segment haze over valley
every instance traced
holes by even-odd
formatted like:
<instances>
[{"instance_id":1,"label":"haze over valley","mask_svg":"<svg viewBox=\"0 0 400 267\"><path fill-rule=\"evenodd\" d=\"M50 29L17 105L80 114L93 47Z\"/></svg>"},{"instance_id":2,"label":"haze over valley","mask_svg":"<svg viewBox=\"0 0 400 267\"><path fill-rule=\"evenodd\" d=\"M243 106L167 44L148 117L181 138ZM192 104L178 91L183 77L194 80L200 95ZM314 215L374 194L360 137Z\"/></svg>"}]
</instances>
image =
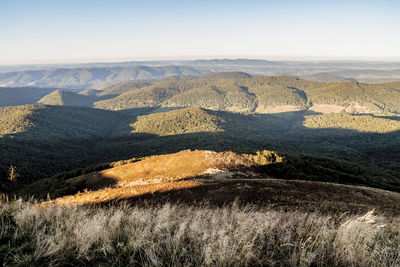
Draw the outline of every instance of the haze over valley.
<instances>
[{"instance_id":1,"label":"haze over valley","mask_svg":"<svg viewBox=\"0 0 400 267\"><path fill-rule=\"evenodd\" d=\"M0 184L0 264L6 266L400 266L400 44L398 30L400 5L394 1L273 1L141 1L23 1L0 1Z\"/></svg>"}]
</instances>

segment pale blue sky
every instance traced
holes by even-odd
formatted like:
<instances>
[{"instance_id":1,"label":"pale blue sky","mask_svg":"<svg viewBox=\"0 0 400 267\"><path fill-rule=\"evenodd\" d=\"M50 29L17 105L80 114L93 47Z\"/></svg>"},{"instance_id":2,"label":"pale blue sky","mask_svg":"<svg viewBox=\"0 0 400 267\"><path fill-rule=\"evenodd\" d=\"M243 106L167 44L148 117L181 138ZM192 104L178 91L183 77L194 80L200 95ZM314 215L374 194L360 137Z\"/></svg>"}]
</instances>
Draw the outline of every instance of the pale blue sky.
<instances>
[{"instance_id":1,"label":"pale blue sky","mask_svg":"<svg viewBox=\"0 0 400 267\"><path fill-rule=\"evenodd\" d=\"M205 1L170 1L82 0L0 0L0 64L117 60L150 59L235 57L270 58L365 58L400 59L400 1L389 0L363 1L348 0L324 1L307 0L303 1L286 0L266 1L251 0L247 1Z\"/></svg>"}]
</instances>

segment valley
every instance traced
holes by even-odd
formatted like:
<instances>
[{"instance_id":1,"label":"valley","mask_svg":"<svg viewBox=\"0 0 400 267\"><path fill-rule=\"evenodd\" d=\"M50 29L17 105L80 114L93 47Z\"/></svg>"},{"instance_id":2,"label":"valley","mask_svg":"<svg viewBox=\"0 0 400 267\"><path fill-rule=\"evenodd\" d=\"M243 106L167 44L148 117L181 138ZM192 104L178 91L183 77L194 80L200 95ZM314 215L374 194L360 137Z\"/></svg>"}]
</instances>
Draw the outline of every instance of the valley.
<instances>
[{"instance_id":1,"label":"valley","mask_svg":"<svg viewBox=\"0 0 400 267\"><path fill-rule=\"evenodd\" d=\"M374 84L351 81L317 82L290 76L256 76L241 72L224 72L193 76L176 76L136 80L118 83L101 89L75 89L11 88L5 89L21 101L20 94L26 95L25 102L14 102L12 98L5 98L5 106L0 108L0 181L3 205L19 214L33 205L40 210L73 209L97 213L112 209L126 213L125 207L146 207L141 213L153 209L173 207L181 210L205 207L213 212L230 207L253 210L262 214L275 211L285 216L292 213L314 216L333 216L339 222L344 214L371 216L371 210L386 220L396 220L400 201L400 101L400 82ZM9 200L11 195L19 198L22 203ZM35 94L24 94L25 89Z\"/></svg>"},{"instance_id":2,"label":"valley","mask_svg":"<svg viewBox=\"0 0 400 267\"><path fill-rule=\"evenodd\" d=\"M0 265L8 267L45 266L187 266L191 267L230 266L335 267L400 266L400 1L316 1L158 1L30 0L0 1Z\"/></svg>"}]
</instances>

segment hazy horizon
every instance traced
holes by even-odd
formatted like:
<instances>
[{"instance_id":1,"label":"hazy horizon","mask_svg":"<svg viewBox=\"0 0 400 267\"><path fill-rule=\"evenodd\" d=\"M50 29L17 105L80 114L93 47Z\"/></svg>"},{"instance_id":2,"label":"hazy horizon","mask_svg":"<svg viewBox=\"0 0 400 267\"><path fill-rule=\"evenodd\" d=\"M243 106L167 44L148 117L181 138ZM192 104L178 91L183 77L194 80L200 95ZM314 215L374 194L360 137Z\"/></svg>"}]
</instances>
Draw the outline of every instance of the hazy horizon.
<instances>
[{"instance_id":1,"label":"hazy horizon","mask_svg":"<svg viewBox=\"0 0 400 267\"><path fill-rule=\"evenodd\" d=\"M245 2L235 1L203 1L199 3L191 1L148 1L144 2L119 0L115 1L48 1L22 1L1 1L0 6L0 37L1 65L26 64L75 63L113 61L227 58L255 58L271 60L375 60L395 61L400 59L400 37L398 33L400 3L393 1L337 1L333 3L324 3L313 0L298 2L290 0L276 2L254 0Z\"/></svg>"},{"instance_id":2,"label":"hazy horizon","mask_svg":"<svg viewBox=\"0 0 400 267\"><path fill-rule=\"evenodd\" d=\"M333 57L291 56L282 55L280 56L242 56L218 55L212 56L198 56L176 57L135 57L110 58L66 59L56 59L40 61L3 62L0 62L0 66L33 65L50 65L69 64L73 65L99 63L117 63L141 61L147 62L158 61L181 61L202 60L229 59L233 60L238 59L256 60L279 61L286 62L284 61L325 62L376 62L391 62L396 63L400 62L400 57L393 58L371 57Z\"/></svg>"}]
</instances>

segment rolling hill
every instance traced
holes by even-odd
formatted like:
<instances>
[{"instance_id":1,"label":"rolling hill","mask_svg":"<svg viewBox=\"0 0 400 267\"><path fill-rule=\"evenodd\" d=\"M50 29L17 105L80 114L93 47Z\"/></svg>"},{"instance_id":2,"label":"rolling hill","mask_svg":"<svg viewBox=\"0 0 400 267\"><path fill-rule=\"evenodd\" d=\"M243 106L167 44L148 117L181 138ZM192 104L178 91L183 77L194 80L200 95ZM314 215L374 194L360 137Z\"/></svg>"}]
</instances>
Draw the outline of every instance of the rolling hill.
<instances>
[{"instance_id":1,"label":"rolling hill","mask_svg":"<svg viewBox=\"0 0 400 267\"><path fill-rule=\"evenodd\" d=\"M210 109L232 111L260 113L275 113L310 109L317 112L327 113L344 111L355 113L393 113L398 114L400 110L400 105L397 100L400 96L399 83L367 84L355 82L313 82L289 76L263 77L258 76L254 77L239 73L222 73L202 76L188 80L166 81L154 82L150 85L133 83L115 85L115 93L122 93L113 98L97 102L93 105L98 108L116 110L144 107L191 107L196 106Z\"/></svg>"},{"instance_id":2,"label":"rolling hill","mask_svg":"<svg viewBox=\"0 0 400 267\"><path fill-rule=\"evenodd\" d=\"M398 148L400 143L400 127L398 117L346 114L314 114L307 111L300 111L277 114L245 114L223 111L217 111L194 107L192 108L164 111L145 108L126 111L111 111L78 107L34 105L0 108L1 137L0 142L0 176L6 180L9 166L16 166L22 184L70 170L96 164L163 153L171 153L186 149L231 150L250 153L260 149L274 150L293 156L289 164L269 171L276 177L317 180L363 184L397 191L400 190L398 173L400 156ZM325 158L316 160L315 156Z\"/></svg>"},{"instance_id":3,"label":"rolling hill","mask_svg":"<svg viewBox=\"0 0 400 267\"><path fill-rule=\"evenodd\" d=\"M223 119L215 115L211 114L205 110L200 108L189 108L185 109L181 109L172 111L139 116L135 123L130 124L133 133L146 133L155 134L160 136L204 132L216 132L224 130L219 126L224 122Z\"/></svg>"},{"instance_id":4,"label":"rolling hill","mask_svg":"<svg viewBox=\"0 0 400 267\"><path fill-rule=\"evenodd\" d=\"M125 82L140 79L152 79L175 75L199 75L209 73L242 71L254 75L272 76L283 75L290 75L305 78L309 77L317 81L341 81L345 79L356 80L360 82L377 83L400 80L400 64L396 62L339 61L274 61L255 59L212 59L208 60L174 60L152 61L141 61L98 63L70 64L28 65L0 66L0 86L19 87L26 86L61 88L68 89L72 88L84 90L88 87L95 88L103 88L121 82ZM328 78L324 73L330 73Z\"/></svg>"},{"instance_id":5,"label":"rolling hill","mask_svg":"<svg viewBox=\"0 0 400 267\"><path fill-rule=\"evenodd\" d=\"M126 119L126 115L109 111L83 108L79 107L47 106L45 105L25 105L21 106L7 107L0 108L0 137L4 137L27 140L35 139L44 140L58 140L77 139L109 136L113 130L113 126L117 125L121 120Z\"/></svg>"},{"instance_id":6,"label":"rolling hill","mask_svg":"<svg viewBox=\"0 0 400 267\"><path fill-rule=\"evenodd\" d=\"M400 105L398 100L400 96L400 84L395 82L376 84L368 84L348 81L342 82L314 82L290 76L274 76L270 77L252 76L242 72L224 72L195 76L174 76L158 79L146 79L119 83L100 90L87 89L78 94L63 90L57 90L41 98L38 103L54 105L62 105L81 106L112 110L120 110L142 108L159 108L200 107L215 110L265 114L308 110L318 113L335 113L339 112L384 114L400 114ZM40 88L32 88L31 92L38 94L44 91ZM15 90L15 99L20 95L19 90ZM4 90L9 94L14 90ZM28 92L27 98L31 97Z\"/></svg>"},{"instance_id":7,"label":"rolling hill","mask_svg":"<svg viewBox=\"0 0 400 267\"><path fill-rule=\"evenodd\" d=\"M44 202L42 206L61 205L80 205L114 203L118 201L125 201L136 202L145 200L160 204L184 201L188 203L205 202L216 205L230 204L235 201L243 204L272 205L276 208L297 209L311 211L317 208L320 212L325 211L340 211L365 212L371 209L377 209L381 212L394 213L400 208L400 195L392 192L356 186L350 186L328 183L271 179L262 168L266 166L280 164L283 159L273 152L266 151L254 155L196 150L197 151L183 151L173 154L147 157L139 161L71 178L65 181L63 186L68 185L76 190L76 194L60 197L51 201ZM77 193L78 189L85 188L84 192Z\"/></svg>"}]
</instances>

